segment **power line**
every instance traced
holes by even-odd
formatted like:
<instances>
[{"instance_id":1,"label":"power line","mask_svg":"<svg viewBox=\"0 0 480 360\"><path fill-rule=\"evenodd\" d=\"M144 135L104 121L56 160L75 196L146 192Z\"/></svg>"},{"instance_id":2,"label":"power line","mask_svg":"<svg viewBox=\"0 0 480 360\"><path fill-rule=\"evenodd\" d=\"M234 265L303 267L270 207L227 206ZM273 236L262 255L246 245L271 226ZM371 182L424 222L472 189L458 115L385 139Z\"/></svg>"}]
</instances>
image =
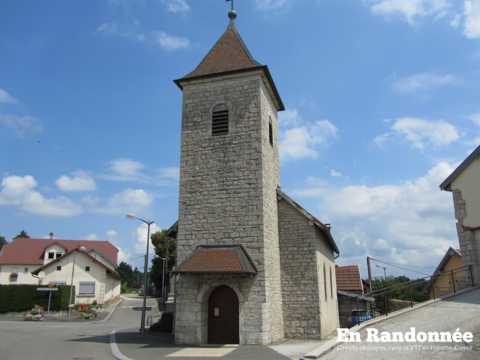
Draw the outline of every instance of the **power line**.
<instances>
[{"instance_id":1,"label":"power line","mask_svg":"<svg viewBox=\"0 0 480 360\"><path fill-rule=\"evenodd\" d=\"M422 271L414 270L413 271L413 267L407 267L403 265L392 263L391 263L381 260L373 258L370 258L374 261L381 263L407 271L413 272L416 273L423 275L430 276L430 274Z\"/></svg>"}]
</instances>

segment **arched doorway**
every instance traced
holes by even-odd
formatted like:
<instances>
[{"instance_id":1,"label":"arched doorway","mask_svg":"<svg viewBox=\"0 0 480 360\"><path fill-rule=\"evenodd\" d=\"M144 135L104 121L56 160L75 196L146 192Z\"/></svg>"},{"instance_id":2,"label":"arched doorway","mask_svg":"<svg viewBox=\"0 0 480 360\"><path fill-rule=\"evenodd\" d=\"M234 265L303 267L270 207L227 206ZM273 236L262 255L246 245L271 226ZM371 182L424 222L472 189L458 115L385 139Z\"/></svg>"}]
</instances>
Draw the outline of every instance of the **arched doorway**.
<instances>
[{"instance_id":1,"label":"arched doorway","mask_svg":"<svg viewBox=\"0 0 480 360\"><path fill-rule=\"evenodd\" d=\"M214 289L210 295L208 302L208 343L213 344L239 344L239 303L237 295L230 287L222 285Z\"/></svg>"}]
</instances>

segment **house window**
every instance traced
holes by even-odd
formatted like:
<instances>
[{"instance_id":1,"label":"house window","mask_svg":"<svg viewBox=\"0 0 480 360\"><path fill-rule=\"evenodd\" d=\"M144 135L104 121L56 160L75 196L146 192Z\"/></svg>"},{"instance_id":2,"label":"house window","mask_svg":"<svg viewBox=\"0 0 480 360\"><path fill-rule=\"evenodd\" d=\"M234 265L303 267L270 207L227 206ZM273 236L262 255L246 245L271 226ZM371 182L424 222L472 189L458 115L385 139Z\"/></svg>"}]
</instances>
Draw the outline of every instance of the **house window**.
<instances>
[{"instance_id":1,"label":"house window","mask_svg":"<svg viewBox=\"0 0 480 360\"><path fill-rule=\"evenodd\" d=\"M324 289L325 301L329 300L328 299L327 292L327 283L326 270L326 266L325 263L323 267L324 283Z\"/></svg>"},{"instance_id":2,"label":"house window","mask_svg":"<svg viewBox=\"0 0 480 360\"><path fill-rule=\"evenodd\" d=\"M29 270L28 267L25 267L24 269L24 273L28 273Z\"/></svg>"},{"instance_id":3,"label":"house window","mask_svg":"<svg viewBox=\"0 0 480 360\"><path fill-rule=\"evenodd\" d=\"M17 282L18 278L18 274L16 273L11 273L9 277L9 281L13 283L16 282Z\"/></svg>"},{"instance_id":4,"label":"house window","mask_svg":"<svg viewBox=\"0 0 480 360\"><path fill-rule=\"evenodd\" d=\"M57 271L61 271L62 269L62 267L61 266L57 266L56 269Z\"/></svg>"},{"instance_id":5,"label":"house window","mask_svg":"<svg viewBox=\"0 0 480 360\"><path fill-rule=\"evenodd\" d=\"M55 253L53 252L49 252L48 255L48 259L54 259L55 255Z\"/></svg>"},{"instance_id":6,"label":"house window","mask_svg":"<svg viewBox=\"0 0 480 360\"><path fill-rule=\"evenodd\" d=\"M90 270L90 266L86 266L85 269L86 272L89 272Z\"/></svg>"},{"instance_id":7,"label":"house window","mask_svg":"<svg viewBox=\"0 0 480 360\"><path fill-rule=\"evenodd\" d=\"M84 296L94 296L95 294L95 282L80 282L79 285L79 295Z\"/></svg>"},{"instance_id":8,"label":"house window","mask_svg":"<svg viewBox=\"0 0 480 360\"><path fill-rule=\"evenodd\" d=\"M212 112L212 135L223 135L228 134L229 130L229 113L228 108L223 103L219 105L215 106Z\"/></svg>"},{"instance_id":9,"label":"house window","mask_svg":"<svg viewBox=\"0 0 480 360\"><path fill-rule=\"evenodd\" d=\"M332 269L330 266L330 283L331 295L332 300L333 298L333 286L332 273Z\"/></svg>"},{"instance_id":10,"label":"house window","mask_svg":"<svg viewBox=\"0 0 480 360\"><path fill-rule=\"evenodd\" d=\"M273 146L273 132L272 121L270 117L269 126L269 141L271 146Z\"/></svg>"},{"instance_id":11,"label":"house window","mask_svg":"<svg viewBox=\"0 0 480 360\"><path fill-rule=\"evenodd\" d=\"M56 258L60 258L63 254L61 253L56 253Z\"/></svg>"}]
</instances>

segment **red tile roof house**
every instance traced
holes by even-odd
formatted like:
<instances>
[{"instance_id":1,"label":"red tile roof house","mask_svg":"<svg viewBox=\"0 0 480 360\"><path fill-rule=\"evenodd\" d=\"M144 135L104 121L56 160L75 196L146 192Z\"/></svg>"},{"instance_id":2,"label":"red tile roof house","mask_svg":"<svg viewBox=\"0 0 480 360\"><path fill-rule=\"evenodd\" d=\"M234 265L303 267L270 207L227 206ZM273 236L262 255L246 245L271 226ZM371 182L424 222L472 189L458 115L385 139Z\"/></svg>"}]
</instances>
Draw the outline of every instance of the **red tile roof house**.
<instances>
[{"instance_id":1,"label":"red tile roof house","mask_svg":"<svg viewBox=\"0 0 480 360\"><path fill-rule=\"evenodd\" d=\"M338 298L339 312L340 326L344 328L353 326L357 323L358 319L355 318L356 315L368 313L370 310L374 302L373 298L365 296L362 279L361 278L359 269L357 265L350 265L348 266L336 266L337 298Z\"/></svg>"},{"instance_id":2,"label":"red tile roof house","mask_svg":"<svg viewBox=\"0 0 480 360\"><path fill-rule=\"evenodd\" d=\"M36 284L40 285L57 284L75 285L76 303L91 303L95 301L100 304L110 300L120 295L120 279L116 270L118 249L107 241L69 240L60 240L52 238L48 239L17 238L0 250L0 285L19 284Z\"/></svg>"}]
</instances>

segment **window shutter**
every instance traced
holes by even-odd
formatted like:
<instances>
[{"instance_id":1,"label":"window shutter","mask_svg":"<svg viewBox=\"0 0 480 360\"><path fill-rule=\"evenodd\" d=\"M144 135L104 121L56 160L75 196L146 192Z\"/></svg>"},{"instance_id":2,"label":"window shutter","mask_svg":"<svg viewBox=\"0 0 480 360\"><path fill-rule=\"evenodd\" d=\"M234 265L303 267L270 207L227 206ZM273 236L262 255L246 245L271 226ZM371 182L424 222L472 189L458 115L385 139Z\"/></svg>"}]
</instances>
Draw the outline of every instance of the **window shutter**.
<instances>
[{"instance_id":1,"label":"window shutter","mask_svg":"<svg viewBox=\"0 0 480 360\"><path fill-rule=\"evenodd\" d=\"M95 282L80 282L79 285L79 295L94 295L95 293Z\"/></svg>"},{"instance_id":2,"label":"window shutter","mask_svg":"<svg viewBox=\"0 0 480 360\"><path fill-rule=\"evenodd\" d=\"M217 105L214 109L212 113L212 135L216 136L217 135L223 135L228 134L229 130L229 113L228 108L224 105Z\"/></svg>"}]
</instances>

